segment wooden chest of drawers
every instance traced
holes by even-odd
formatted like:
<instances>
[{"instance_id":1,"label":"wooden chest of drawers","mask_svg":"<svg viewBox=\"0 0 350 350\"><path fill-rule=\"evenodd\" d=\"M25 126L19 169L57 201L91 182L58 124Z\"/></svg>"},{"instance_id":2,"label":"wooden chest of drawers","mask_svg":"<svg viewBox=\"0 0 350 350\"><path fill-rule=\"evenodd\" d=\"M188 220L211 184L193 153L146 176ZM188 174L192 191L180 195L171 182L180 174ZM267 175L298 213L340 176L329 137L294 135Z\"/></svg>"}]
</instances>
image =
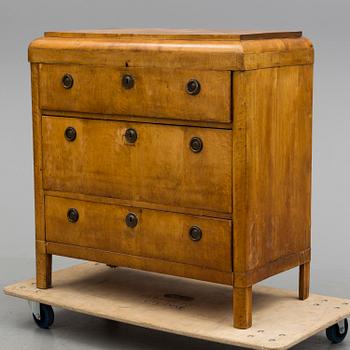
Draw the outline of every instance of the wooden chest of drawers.
<instances>
[{"instance_id":1,"label":"wooden chest of drawers","mask_svg":"<svg viewBox=\"0 0 350 350\"><path fill-rule=\"evenodd\" d=\"M309 289L310 249L311 133L313 48L311 43L298 32L254 32L250 33L160 30L107 30L78 32L50 32L32 42L29 48L32 76L36 225L37 288L51 287L51 255L65 256L232 285L234 326L238 328L249 328L252 322L252 286L263 279L294 267L300 266L299 299L307 298Z\"/></svg>"}]
</instances>

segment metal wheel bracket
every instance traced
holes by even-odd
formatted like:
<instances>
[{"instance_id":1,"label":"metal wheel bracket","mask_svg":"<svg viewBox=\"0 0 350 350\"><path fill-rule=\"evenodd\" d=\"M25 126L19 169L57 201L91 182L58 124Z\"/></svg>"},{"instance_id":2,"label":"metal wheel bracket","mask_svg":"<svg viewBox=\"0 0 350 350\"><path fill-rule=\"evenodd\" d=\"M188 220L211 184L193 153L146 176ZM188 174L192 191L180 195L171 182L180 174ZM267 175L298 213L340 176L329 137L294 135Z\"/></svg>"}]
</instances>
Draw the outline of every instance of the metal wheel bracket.
<instances>
[{"instance_id":1,"label":"metal wheel bracket","mask_svg":"<svg viewBox=\"0 0 350 350\"><path fill-rule=\"evenodd\" d=\"M40 307L40 303L35 301L28 300L28 304L31 311L34 316L39 320L41 319Z\"/></svg>"},{"instance_id":2,"label":"metal wheel bracket","mask_svg":"<svg viewBox=\"0 0 350 350\"><path fill-rule=\"evenodd\" d=\"M338 325L340 334L344 334L346 332L345 323L345 319L342 320L337 323Z\"/></svg>"}]
</instances>

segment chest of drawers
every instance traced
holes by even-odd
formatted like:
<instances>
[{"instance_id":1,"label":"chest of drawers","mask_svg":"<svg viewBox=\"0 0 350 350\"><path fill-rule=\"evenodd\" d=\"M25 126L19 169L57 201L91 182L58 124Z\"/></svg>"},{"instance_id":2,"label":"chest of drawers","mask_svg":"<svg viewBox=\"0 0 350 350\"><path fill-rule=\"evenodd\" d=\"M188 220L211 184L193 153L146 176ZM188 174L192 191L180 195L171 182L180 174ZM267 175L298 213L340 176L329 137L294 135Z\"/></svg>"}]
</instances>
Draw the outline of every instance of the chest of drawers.
<instances>
[{"instance_id":1,"label":"chest of drawers","mask_svg":"<svg viewBox=\"0 0 350 350\"><path fill-rule=\"evenodd\" d=\"M183 30L104 30L100 31L49 32L29 45L29 59L31 63L34 149L37 288L51 288L51 263L53 254L231 285L233 289L233 317L235 328L249 328L252 323L252 286L263 279L295 267L300 267L299 299L307 298L309 288L310 248L311 134L313 50L311 42L298 32L214 32Z\"/></svg>"}]
</instances>

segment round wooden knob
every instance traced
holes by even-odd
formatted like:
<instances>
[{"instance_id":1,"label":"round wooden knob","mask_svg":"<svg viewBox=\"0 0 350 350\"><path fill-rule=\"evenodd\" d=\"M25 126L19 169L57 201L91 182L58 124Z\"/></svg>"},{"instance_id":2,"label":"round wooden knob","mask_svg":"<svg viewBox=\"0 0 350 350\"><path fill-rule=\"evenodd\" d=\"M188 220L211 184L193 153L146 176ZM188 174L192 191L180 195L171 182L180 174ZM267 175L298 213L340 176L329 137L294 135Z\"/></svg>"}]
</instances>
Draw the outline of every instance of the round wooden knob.
<instances>
[{"instance_id":1,"label":"round wooden knob","mask_svg":"<svg viewBox=\"0 0 350 350\"><path fill-rule=\"evenodd\" d=\"M190 148L194 153L198 153L202 151L203 147L203 143L201 139L202 138L197 137L193 137L190 142Z\"/></svg>"},{"instance_id":2,"label":"round wooden knob","mask_svg":"<svg viewBox=\"0 0 350 350\"><path fill-rule=\"evenodd\" d=\"M194 241L199 241L202 237L202 233L201 229L197 226L192 226L189 231L189 234L190 238Z\"/></svg>"},{"instance_id":3,"label":"round wooden knob","mask_svg":"<svg viewBox=\"0 0 350 350\"><path fill-rule=\"evenodd\" d=\"M75 208L69 208L67 212L67 217L69 222L73 223L77 222L79 218L79 214L77 209Z\"/></svg>"},{"instance_id":4,"label":"round wooden knob","mask_svg":"<svg viewBox=\"0 0 350 350\"><path fill-rule=\"evenodd\" d=\"M190 95L195 95L199 94L200 90L201 90L201 86L198 80L194 79L192 79L188 81L186 85L186 92Z\"/></svg>"},{"instance_id":5,"label":"round wooden knob","mask_svg":"<svg viewBox=\"0 0 350 350\"><path fill-rule=\"evenodd\" d=\"M65 131L64 135L66 139L66 140L71 142L75 140L77 135L76 131L74 127L67 127Z\"/></svg>"},{"instance_id":6,"label":"round wooden knob","mask_svg":"<svg viewBox=\"0 0 350 350\"><path fill-rule=\"evenodd\" d=\"M126 130L125 134L125 138L128 143L135 143L137 139L137 133L135 129L131 128L130 128Z\"/></svg>"},{"instance_id":7,"label":"round wooden knob","mask_svg":"<svg viewBox=\"0 0 350 350\"><path fill-rule=\"evenodd\" d=\"M69 74L65 74L62 78L62 84L65 89L69 89L73 87L74 82L73 77Z\"/></svg>"}]
</instances>

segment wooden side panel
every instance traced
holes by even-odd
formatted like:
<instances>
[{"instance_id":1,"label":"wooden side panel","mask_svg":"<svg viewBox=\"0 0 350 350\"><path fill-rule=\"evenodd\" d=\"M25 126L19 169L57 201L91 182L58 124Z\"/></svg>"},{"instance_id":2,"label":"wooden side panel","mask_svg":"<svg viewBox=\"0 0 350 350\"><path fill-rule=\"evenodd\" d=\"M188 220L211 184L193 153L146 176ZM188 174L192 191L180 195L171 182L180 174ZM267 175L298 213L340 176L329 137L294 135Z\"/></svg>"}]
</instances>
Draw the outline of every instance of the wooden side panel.
<instances>
[{"instance_id":1,"label":"wooden side panel","mask_svg":"<svg viewBox=\"0 0 350 350\"><path fill-rule=\"evenodd\" d=\"M234 170L234 264L236 274L240 274L260 268L283 257L302 252L310 247L311 163L312 65L263 69L234 73L234 113L235 117L233 138ZM270 275L278 272L278 263L275 271L270 271ZM256 280L261 279L256 275Z\"/></svg>"},{"instance_id":2,"label":"wooden side panel","mask_svg":"<svg viewBox=\"0 0 350 350\"><path fill-rule=\"evenodd\" d=\"M42 149L41 138L42 124L41 113L39 103L39 64L31 64L31 73L32 95L32 111L33 133L33 146L34 168L34 180L35 202L35 221L36 239L43 241L45 240L45 232L44 209L43 177L42 170Z\"/></svg>"},{"instance_id":3,"label":"wooden side panel","mask_svg":"<svg viewBox=\"0 0 350 350\"><path fill-rule=\"evenodd\" d=\"M46 253L45 236L45 219L44 214L45 208L45 200L43 187L42 146L41 138L42 128L42 120L39 97L39 64L31 64L31 76L32 98L32 114L33 136L34 177L34 188L35 210L35 235L36 243L35 247L36 253L36 284L37 288L50 288L51 283L52 256Z\"/></svg>"},{"instance_id":4,"label":"wooden side panel","mask_svg":"<svg viewBox=\"0 0 350 350\"><path fill-rule=\"evenodd\" d=\"M127 68L119 69L112 66L66 65L41 65L40 74L40 100L42 109L47 109L94 113L116 114L203 121L226 122L231 122L231 77L229 71L199 71L191 70ZM186 92L186 85L192 78L200 82L200 92L196 95L191 95ZM74 78L73 86L69 89L65 89L62 84L62 77L68 73ZM123 88L122 79L125 74L131 75L134 79L134 86L129 89Z\"/></svg>"},{"instance_id":5,"label":"wooden side panel","mask_svg":"<svg viewBox=\"0 0 350 350\"><path fill-rule=\"evenodd\" d=\"M46 205L47 241L92 248L137 256L159 259L204 267L221 271L232 271L231 240L231 220L216 219L145 209L125 207L107 204L89 202L46 196ZM202 239L193 242L188 232L193 225L200 228L202 232ZM67 212L70 208L75 208L79 214L78 222L72 223L67 218ZM136 227L128 227L126 223L126 215L133 212L138 220Z\"/></svg>"},{"instance_id":6,"label":"wooden side panel","mask_svg":"<svg viewBox=\"0 0 350 350\"><path fill-rule=\"evenodd\" d=\"M105 121L57 117L43 117L44 184L45 189L111 197L128 200L161 204L170 206L202 209L230 213L232 209L232 155L232 131L228 130L177 126L170 126L131 122ZM191 151L189 144L192 137L201 137L203 144L203 150L197 154ZM138 135L135 143L127 143L124 136L127 128L134 128ZM66 141L64 134L67 127L74 127L77 133L76 139L72 142Z\"/></svg>"}]
</instances>

